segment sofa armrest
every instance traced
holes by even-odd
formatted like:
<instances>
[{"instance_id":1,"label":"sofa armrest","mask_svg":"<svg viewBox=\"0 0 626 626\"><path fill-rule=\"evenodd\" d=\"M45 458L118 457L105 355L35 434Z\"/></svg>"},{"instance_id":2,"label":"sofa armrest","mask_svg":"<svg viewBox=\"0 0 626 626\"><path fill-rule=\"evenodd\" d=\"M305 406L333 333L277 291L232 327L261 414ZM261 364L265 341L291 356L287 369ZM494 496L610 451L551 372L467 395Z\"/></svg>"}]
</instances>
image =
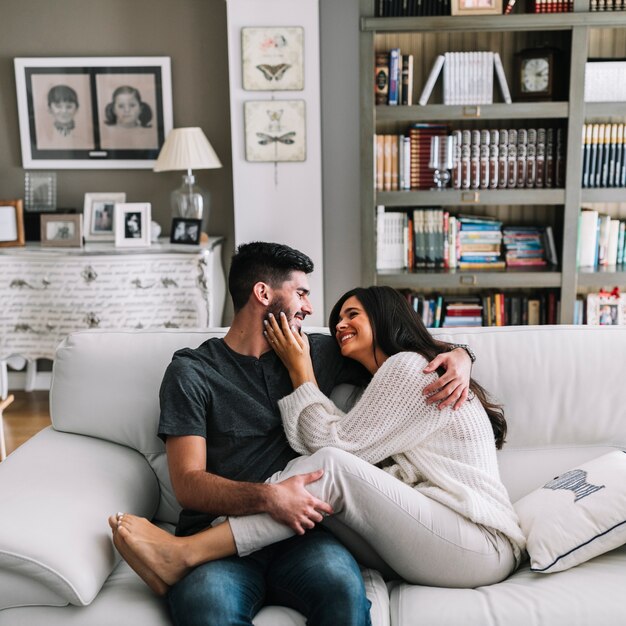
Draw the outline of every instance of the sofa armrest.
<instances>
[{"instance_id":1,"label":"sofa armrest","mask_svg":"<svg viewBox=\"0 0 626 626\"><path fill-rule=\"evenodd\" d=\"M90 437L58 432L49 427L27 442L0 464L0 578L4 581L0 588L0 610L8 607L40 604L51 605L67 604L86 605L93 600L118 561L118 556L112 544L107 516L121 510L152 518L159 501L158 482L146 459L139 453L129 448ZM5 583L15 579L15 586Z\"/></svg>"}]
</instances>

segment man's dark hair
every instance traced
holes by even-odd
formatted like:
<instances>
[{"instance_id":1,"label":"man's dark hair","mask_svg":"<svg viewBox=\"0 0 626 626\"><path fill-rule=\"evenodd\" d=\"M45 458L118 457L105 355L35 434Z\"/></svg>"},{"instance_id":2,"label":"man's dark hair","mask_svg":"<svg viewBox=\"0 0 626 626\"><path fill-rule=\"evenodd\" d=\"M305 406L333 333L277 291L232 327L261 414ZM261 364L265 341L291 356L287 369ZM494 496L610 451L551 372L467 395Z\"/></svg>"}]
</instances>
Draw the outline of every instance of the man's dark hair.
<instances>
[{"instance_id":1,"label":"man's dark hair","mask_svg":"<svg viewBox=\"0 0 626 626\"><path fill-rule=\"evenodd\" d=\"M308 275L313 271L314 265L311 259L302 252L282 244L263 242L251 242L239 246L232 258L228 281L228 285L235 312L239 311L247 303L254 285L259 281L264 282L275 288L289 279L292 271L301 271Z\"/></svg>"}]
</instances>

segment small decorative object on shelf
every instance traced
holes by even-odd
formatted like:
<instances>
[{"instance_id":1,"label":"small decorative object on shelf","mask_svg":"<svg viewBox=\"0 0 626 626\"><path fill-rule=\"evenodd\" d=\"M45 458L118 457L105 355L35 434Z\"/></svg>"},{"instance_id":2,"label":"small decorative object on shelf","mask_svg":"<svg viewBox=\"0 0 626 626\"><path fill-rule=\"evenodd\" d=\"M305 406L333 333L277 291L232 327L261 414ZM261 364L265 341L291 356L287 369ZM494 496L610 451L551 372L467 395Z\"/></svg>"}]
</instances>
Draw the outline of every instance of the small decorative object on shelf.
<instances>
[{"instance_id":1,"label":"small decorative object on shelf","mask_svg":"<svg viewBox=\"0 0 626 626\"><path fill-rule=\"evenodd\" d=\"M484 15L501 15L503 10L502 4L502 0L451 0L451 15L455 16Z\"/></svg>"},{"instance_id":2,"label":"small decorative object on shelf","mask_svg":"<svg viewBox=\"0 0 626 626\"><path fill-rule=\"evenodd\" d=\"M555 75L555 62L558 57L558 52L555 48L544 47L523 50L515 54L515 78L513 83L515 98L519 100L552 100L559 94L559 85Z\"/></svg>"},{"instance_id":3,"label":"small decorative object on shelf","mask_svg":"<svg viewBox=\"0 0 626 626\"><path fill-rule=\"evenodd\" d=\"M619 288L615 287L610 293L602 289L597 293L587 294L587 325L621 325L626 324L626 293L620 294Z\"/></svg>"},{"instance_id":4,"label":"small decorative object on shelf","mask_svg":"<svg viewBox=\"0 0 626 626\"><path fill-rule=\"evenodd\" d=\"M82 247L83 243L83 214L46 214L41 216L41 245L45 247Z\"/></svg>"},{"instance_id":5,"label":"small decorative object on shelf","mask_svg":"<svg viewBox=\"0 0 626 626\"><path fill-rule=\"evenodd\" d=\"M25 172L25 211L51 212L56 209L57 195L57 188L56 190L57 178L55 172Z\"/></svg>"},{"instance_id":6,"label":"small decorative object on shelf","mask_svg":"<svg viewBox=\"0 0 626 626\"><path fill-rule=\"evenodd\" d=\"M151 243L151 203L115 203L115 247L149 247Z\"/></svg>"},{"instance_id":7,"label":"small decorative object on shelf","mask_svg":"<svg viewBox=\"0 0 626 626\"><path fill-rule=\"evenodd\" d=\"M441 137L436 135L431 137L429 166L433 171L433 178L435 185L435 189L442 190L446 188L451 178L450 170L453 168L454 148L454 136Z\"/></svg>"},{"instance_id":8,"label":"small decorative object on shelf","mask_svg":"<svg viewBox=\"0 0 626 626\"><path fill-rule=\"evenodd\" d=\"M200 243L201 229L201 220L185 218L173 218L170 239L170 243L177 244L197 245Z\"/></svg>"}]
</instances>

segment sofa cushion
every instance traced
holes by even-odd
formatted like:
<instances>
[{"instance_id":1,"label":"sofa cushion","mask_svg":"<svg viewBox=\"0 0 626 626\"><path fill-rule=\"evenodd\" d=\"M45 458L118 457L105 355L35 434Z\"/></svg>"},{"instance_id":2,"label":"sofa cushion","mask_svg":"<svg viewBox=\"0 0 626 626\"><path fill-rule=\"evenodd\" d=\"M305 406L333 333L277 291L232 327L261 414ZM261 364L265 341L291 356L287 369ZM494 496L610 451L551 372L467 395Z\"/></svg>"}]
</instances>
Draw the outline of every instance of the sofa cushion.
<instances>
[{"instance_id":1,"label":"sofa cushion","mask_svg":"<svg viewBox=\"0 0 626 626\"><path fill-rule=\"evenodd\" d=\"M614 451L584 464L575 467L551 479L542 486L515 503L522 530L526 536L532 571L547 573L565 570L626 543L626 452Z\"/></svg>"},{"instance_id":2,"label":"sofa cushion","mask_svg":"<svg viewBox=\"0 0 626 626\"><path fill-rule=\"evenodd\" d=\"M2 462L0 474L0 492L2 496L0 522L0 609L22 605L54 605L67 604L86 605L92 602L119 559L113 547L106 517L120 509L149 517L153 515L158 503L158 485L150 466L140 454L129 448L89 437L60 433L49 428L40 432Z\"/></svg>"},{"instance_id":3,"label":"sofa cushion","mask_svg":"<svg viewBox=\"0 0 626 626\"><path fill-rule=\"evenodd\" d=\"M626 545L571 569L548 576L532 572L525 565L503 582L474 589L449 589L397 583L390 591L391 623L397 626L493 626L620 626L625 623L624 592L626 585Z\"/></svg>"}]
</instances>

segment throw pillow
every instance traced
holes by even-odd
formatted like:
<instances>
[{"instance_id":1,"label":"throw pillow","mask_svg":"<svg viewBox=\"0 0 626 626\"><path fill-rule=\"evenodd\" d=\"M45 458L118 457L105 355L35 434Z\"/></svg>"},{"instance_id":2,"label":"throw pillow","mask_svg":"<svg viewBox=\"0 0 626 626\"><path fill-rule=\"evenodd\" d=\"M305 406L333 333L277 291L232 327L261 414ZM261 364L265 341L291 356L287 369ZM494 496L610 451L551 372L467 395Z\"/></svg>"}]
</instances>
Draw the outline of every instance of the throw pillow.
<instances>
[{"instance_id":1,"label":"throw pillow","mask_svg":"<svg viewBox=\"0 0 626 626\"><path fill-rule=\"evenodd\" d=\"M547 482L544 486L525 496L514 505L519 517L521 527L527 539L527 549L531 563L531 571L545 573L565 570L626 543L626 451L614 451L574 468Z\"/></svg>"}]
</instances>

